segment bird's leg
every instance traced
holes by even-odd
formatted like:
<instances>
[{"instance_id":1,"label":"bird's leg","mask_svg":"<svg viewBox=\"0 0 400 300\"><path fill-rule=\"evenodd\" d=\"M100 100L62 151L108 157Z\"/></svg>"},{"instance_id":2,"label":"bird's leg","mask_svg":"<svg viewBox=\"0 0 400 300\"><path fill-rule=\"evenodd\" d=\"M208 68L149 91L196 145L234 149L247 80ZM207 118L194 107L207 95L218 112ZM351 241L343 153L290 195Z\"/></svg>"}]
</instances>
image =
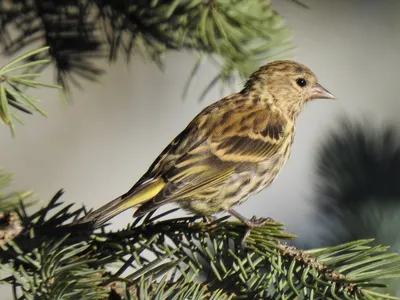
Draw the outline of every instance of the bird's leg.
<instances>
[{"instance_id":1,"label":"bird's leg","mask_svg":"<svg viewBox=\"0 0 400 300\"><path fill-rule=\"evenodd\" d=\"M204 223L209 224L213 222L217 219L216 217L211 215L206 215L208 216L203 216L203 219Z\"/></svg>"},{"instance_id":2,"label":"bird's leg","mask_svg":"<svg viewBox=\"0 0 400 300\"><path fill-rule=\"evenodd\" d=\"M259 227L263 226L266 222L273 222L273 219L269 217L267 218L258 218L254 216L250 219L248 219L243 216L234 210L235 209L230 208L228 211L231 215L235 217L241 221L246 225L246 230L243 238L241 243L243 248L244 247L246 246L246 240L250 233L253 228Z\"/></svg>"}]
</instances>

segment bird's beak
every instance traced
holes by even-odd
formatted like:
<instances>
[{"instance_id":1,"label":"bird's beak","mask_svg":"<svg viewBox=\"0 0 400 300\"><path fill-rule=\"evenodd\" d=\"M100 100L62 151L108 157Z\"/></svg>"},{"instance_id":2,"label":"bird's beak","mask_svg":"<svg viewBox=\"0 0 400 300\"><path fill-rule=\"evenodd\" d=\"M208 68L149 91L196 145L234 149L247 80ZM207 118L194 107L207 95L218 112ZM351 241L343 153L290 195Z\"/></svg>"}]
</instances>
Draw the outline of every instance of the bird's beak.
<instances>
[{"instance_id":1,"label":"bird's beak","mask_svg":"<svg viewBox=\"0 0 400 300\"><path fill-rule=\"evenodd\" d=\"M313 85L311 89L311 95L309 99L336 99L332 94L318 83L317 83Z\"/></svg>"}]
</instances>

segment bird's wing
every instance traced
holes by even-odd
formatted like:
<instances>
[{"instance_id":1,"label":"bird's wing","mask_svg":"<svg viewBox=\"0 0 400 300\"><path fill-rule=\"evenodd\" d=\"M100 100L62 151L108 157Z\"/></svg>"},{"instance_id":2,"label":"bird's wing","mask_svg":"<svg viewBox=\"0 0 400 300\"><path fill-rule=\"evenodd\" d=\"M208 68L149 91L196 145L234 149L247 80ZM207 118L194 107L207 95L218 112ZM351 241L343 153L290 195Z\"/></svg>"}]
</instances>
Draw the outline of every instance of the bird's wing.
<instances>
[{"instance_id":1,"label":"bird's wing","mask_svg":"<svg viewBox=\"0 0 400 300\"><path fill-rule=\"evenodd\" d=\"M255 163L267 160L273 156L282 146L286 145L285 142L292 129L292 123L278 110L254 109L256 110L244 112L238 115L226 116L227 120L224 122L224 126L217 128L211 137L210 147L213 154L223 161L241 163Z\"/></svg>"},{"instance_id":2,"label":"bird's wing","mask_svg":"<svg viewBox=\"0 0 400 300\"><path fill-rule=\"evenodd\" d=\"M230 177L238 165L245 166L265 160L272 156L282 144L285 139L290 132L287 119L278 111L271 111L264 109L245 110L234 112L216 114L207 116L208 130L200 124L206 124L199 119L196 130L188 134L187 140L201 132L207 132L206 136L198 138L193 142L179 141L186 144L184 149L175 149L175 157L181 151L180 156L174 160L172 165L161 173L166 183L164 188L157 196L143 204L134 214L140 216L166 203L190 198L220 187Z\"/></svg>"},{"instance_id":3,"label":"bird's wing","mask_svg":"<svg viewBox=\"0 0 400 300\"><path fill-rule=\"evenodd\" d=\"M203 143L180 157L170 169L164 171L161 175L165 182L165 186L157 196L141 205L137 211L135 211L135 216L140 216L167 203L184 199L189 199L196 195L197 196L210 189L217 188L227 180L231 176L235 169L235 165L230 162L222 162L209 151L207 146Z\"/></svg>"}]
</instances>

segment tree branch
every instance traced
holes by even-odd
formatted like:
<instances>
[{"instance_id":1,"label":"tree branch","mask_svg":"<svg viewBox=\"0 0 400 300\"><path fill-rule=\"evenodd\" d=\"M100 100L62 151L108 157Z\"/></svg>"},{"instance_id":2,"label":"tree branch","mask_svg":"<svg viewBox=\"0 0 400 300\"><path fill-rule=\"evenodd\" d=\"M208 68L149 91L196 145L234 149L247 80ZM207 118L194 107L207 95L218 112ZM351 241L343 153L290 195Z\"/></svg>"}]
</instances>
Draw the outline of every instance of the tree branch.
<instances>
[{"instance_id":1,"label":"tree branch","mask_svg":"<svg viewBox=\"0 0 400 300\"><path fill-rule=\"evenodd\" d=\"M116 232L108 231L106 225L95 233L88 224L75 224L74 220L86 213L84 209L72 210L71 205L63 206L59 199L63 193L57 193L48 206L29 216L21 208L19 214L24 229L21 234L4 246L0 256L3 269L13 274L2 280L15 286L18 294L33 297L75 299L88 293L96 299L107 297L129 294L135 299L148 299L153 295L169 300L176 291L190 295L218 294L215 299L277 299L284 296L289 299L296 297L334 299L397 299L378 293L374 290L383 286L377 279L400 276L400 258L398 254L387 252L388 247L369 245L373 240L361 240L333 247L304 251L288 245L283 241L296 237L283 231L283 224L271 222L252 231L247 241L248 248L244 249L239 244L246 228L241 222L228 222L226 217L208 223L199 217L167 218L175 210L159 215L153 213L136 219L126 229ZM80 284L70 285L71 280Z\"/></svg>"}]
</instances>

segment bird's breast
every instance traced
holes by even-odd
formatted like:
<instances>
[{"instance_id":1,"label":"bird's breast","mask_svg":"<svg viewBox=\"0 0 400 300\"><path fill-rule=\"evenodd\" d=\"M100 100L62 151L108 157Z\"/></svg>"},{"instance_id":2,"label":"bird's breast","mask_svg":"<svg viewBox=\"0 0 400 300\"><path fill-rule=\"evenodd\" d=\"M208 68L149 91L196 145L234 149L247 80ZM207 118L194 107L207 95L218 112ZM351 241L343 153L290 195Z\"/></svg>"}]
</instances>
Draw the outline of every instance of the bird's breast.
<instances>
[{"instance_id":1,"label":"bird's breast","mask_svg":"<svg viewBox=\"0 0 400 300\"><path fill-rule=\"evenodd\" d=\"M292 142L290 139L288 143L267 160L255 164L252 168L234 173L229 181L226 185L224 193L225 198L230 200L232 205L244 202L250 197L258 193L271 184L276 179L288 160L290 153Z\"/></svg>"}]
</instances>

